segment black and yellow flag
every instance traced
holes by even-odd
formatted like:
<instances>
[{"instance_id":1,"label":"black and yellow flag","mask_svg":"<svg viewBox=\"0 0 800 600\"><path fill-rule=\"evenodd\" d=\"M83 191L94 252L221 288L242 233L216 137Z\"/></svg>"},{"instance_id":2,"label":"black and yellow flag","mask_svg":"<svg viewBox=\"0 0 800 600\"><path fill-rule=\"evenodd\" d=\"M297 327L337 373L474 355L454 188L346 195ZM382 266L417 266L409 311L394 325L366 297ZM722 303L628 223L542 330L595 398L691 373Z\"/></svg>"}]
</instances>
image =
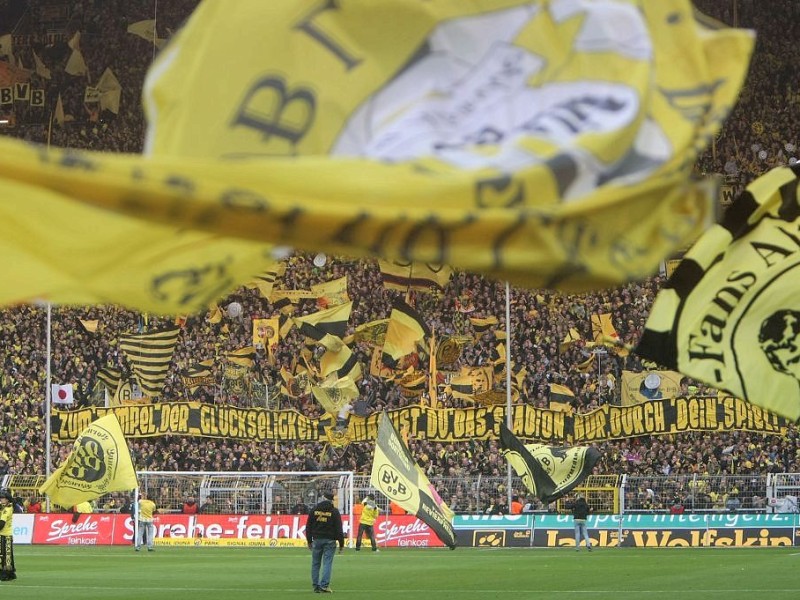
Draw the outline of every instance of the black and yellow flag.
<instances>
[{"instance_id":1,"label":"black and yellow flag","mask_svg":"<svg viewBox=\"0 0 800 600\"><path fill-rule=\"evenodd\" d=\"M449 385L445 388L447 392L455 398L470 400L474 400L476 395L482 394L491 391L494 377L493 369L490 365L480 367L463 367L458 375L454 375L450 380Z\"/></svg>"},{"instance_id":2,"label":"black and yellow flag","mask_svg":"<svg viewBox=\"0 0 800 600\"><path fill-rule=\"evenodd\" d=\"M597 356L593 351L585 360L575 365L575 370L582 373L587 373L595 368L595 363Z\"/></svg>"},{"instance_id":3,"label":"black and yellow flag","mask_svg":"<svg viewBox=\"0 0 800 600\"><path fill-rule=\"evenodd\" d=\"M264 349L271 354L273 347L278 344L280 337L280 317L274 317L270 318L252 319L252 342L254 347Z\"/></svg>"},{"instance_id":4,"label":"black and yellow flag","mask_svg":"<svg viewBox=\"0 0 800 600\"><path fill-rule=\"evenodd\" d=\"M96 333L99 324L99 320L95 319L94 320L86 319L79 319L79 321L85 330L90 333Z\"/></svg>"},{"instance_id":5,"label":"black and yellow flag","mask_svg":"<svg viewBox=\"0 0 800 600\"><path fill-rule=\"evenodd\" d=\"M342 409L359 396L359 392L355 381L349 377L345 377L331 382L311 386L311 390L314 397L327 412L333 415L338 416Z\"/></svg>"},{"instance_id":6,"label":"black and yellow flag","mask_svg":"<svg viewBox=\"0 0 800 600\"><path fill-rule=\"evenodd\" d=\"M455 534L452 525L453 512L441 498L429 481L424 472L417 464L386 413L382 413L379 423L370 480L371 485L408 512L427 524L443 543L452 549L456 546Z\"/></svg>"},{"instance_id":7,"label":"black and yellow flag","mask_svg":"<svg viewBox=\"0 0 800 600\"><path fill-rule=\"evenodd\" d=\"M430 332L421 315L417 311L402 300L394 300L382 352L382 362L388 366L394 367L401 358L410 354L416 350L417 344L422 342L425 337L429 336Z\"/></svg>"},{"instance_id":8,"label":"black and yellow flag","mask_svg":"<svg viewBox=\"0 0 800 600\"><path fill-rule=\"evenodd\" d=\"M216 381L213 375L212 369L214 362L212 358L192 364L181 374L181 380L186 388L192 392L201 386L214 386Z\"/></svg>"},{"instance_id":9,"label":"black and yellow flag","mask_svg":"<svg viewBox=\"0 0 800 600\"><path fill-rule=\"evenodd\" d=\"M120 350L124 353L139 383L144 395L152 398L160 395L173 355L174 349L181 330L178 328L149 333L139 334L127 334L120 336L119 345Z\"/></svg>"},{"instance_id":10,"label":"black and yellow flag","mask_svg":"<svg viewBox=\"0 0 800 600\"><path fill-rule=\"evenodd\" d=\"M737 100L753 46L753 33L709 24L695 15L691 0L647 2L533 2L525 0L318 2L272 2L249 0L204 0L148 73L144 104L149 121L145 157L44 147L3 137L0 145L0 238L15 258L0 263L0 305L40 297L59 303L118 303L171 315L201 310L273 262L273 244L355 256L373 255L422 263L444 256L452 267L527 286L579 291L620 284L655 273L661 261L696 237L709 224L715 200L713 186L691 179L692 167Z\"/></svg>"},{"instance_id":11,"label":"black and yellow flag","mask_svg":"<svg viewBox=\"0 0 800 600\"><path fill-rule=\"evenodd\" d=\"M72 451L65 461L47 480L39 489L39 493L46 494L53 503L65 508L71 507L79 503L95 499L110 492L132 490L139 486L127 444L116 416L110 413L91 423L77 438Z\"/></svg>"},{"instance_id":12,"label":"black and yellow flag","mask_svg":"<svg viewBox=\"0 0 800 600\"><path fill-rule=\"evenodd\" d=\"M378 260L385 288L389 290L428 292L438 289L444 289L452 275L452 270L449 266L437 264Z\"/></svg>"},{"instance_id":13,"label":"black and yellow flag","mask_svg":"<svg viewBox=\"0 0 800 600\"><path fill-rule=\"evenodd\" d=\"M330 349L338 349L342 343L342 339L345 334L353 303L351 301L308 315L294 318L295 323L302 334Z\"/></svg>"},{"instance_id":14,"label":"black and yellow flag","mask_svg":"<svg viewBox=\"0 0 800 600\"><path fill-rule=\"evenodd\" d=\"M316 297L319 304L326 307L334 307L349 302L350 298L348 294L348 280L347 275L340 278L311 286L311 291Z\"/></svg>"},{"instance_id":15,"label":"black and yellow flag","mask_svg":"<svg viewBox=\"0 0 800 600\"><path fill-rule=\"evenodd\" d=\"M256 349L254 346L247 346L237 350L225 353L225 358L234 365L245 368L251 368L255 365Z\"/></svg>"},{"instance_id":16,"label":"black and yellow flag","mask_svg":"<svg viewBox=\"0 0 800 600\"><path fill-rule=\"evenodd\" d=\"M627 406L651 400L666 398L674 398L681 395L681 382L684 376L678 372L665 370L654 370L639 372L634 372L627 370L622 370L620 392L621 406Z\"/></svg>"},{"instance_id":17,"label":"black and yellow flag","mask_svg":"<svg viewBox=\"0 0 800 600\"><path fill-rule=\"evenodd\" d=\"M471 342L472 338L468 336L454 336L443 336L439 341L436 347L436 362L439 369L446 370L452 370L456 365L458 361L461 357L464 346Z\"/></svg>"},{"instance_id":18,"label":"black and yellow flag","mask_svg":"<svg viewBox=\"0 0 800 600\"><path fill-rule=\"evenodd\" d=\"M593 340L597 342L603 342L607 340L619 340L619 336L613 324L611 313L597 313L591 315L591 323Z\"/></svg>"},{"instance_id":19,"label":"black and yellow flag","mask_svg":"<svg viewBox=\"0 0 800 600\"><path fill-rule=\"evenodd\" d=\"M708 230L687 253L656 299L636 352L641 356L793 420L800 420L800 303L797 298L800 278L800 197L798 193L799 168L776 168L751 183L728 209L722 222Z\"/></svg>"},{"instance_id":20,"label":"black and yellow flag","mask_svg":"<svg viewBox=\"0 0 800 600\"><path fill-rule=\"evenodd\" d=\"M575 343L582 340L579 332L574 328L570 328L568 332L562 341L559 345L559 353L562 354L565 352Z\"/></svg>"},{"instance_id":21,"label":"black and yellow flag","mask_svg":"<svg viewBox=\"0 0 800 600\"><path fill-rule=\"evenodd\" d=\"M500 441L504 456L530 492L546 503L555 501L581 483L590 473L602 454L595 447L553 447L540 444L523 444L501 421L500 428Z\"/></svg>"},{"instance_id":22,"label":"black and yellow flag","mask_svg":"<svg viewBox=\"0 0 800 600\"><path fill-rule=\"evenodd\" d=\"M121 370L110 365L108 365L98 370L96 377L97 382L106 387L108 391L113 393L117 389L121 376Z\"/></svg>"},{"instance_id":23,"label":"black and yellow flag","mask_svg":"<svg viewBox=\"0 0 800 600\"><path fill-rule=\"evenodd\" d=\"M558 410L567 410L566 406L572 407L575 400L575 394L571 389L563 385L552 383L549 386L549 405L551 409Z\"/></svg>"},{"instance_id":24,"label":"black and yellow flag","mask_svg":"<svg viewBox=\"0 0 800 600\"><path fill-rule=\"evenodd\" d=\"M311 382L308 371L302 367L298 367L294 375L284 368L281 367L280 374L285 383L281 387L281 391L291 398L298 398L308 394L310 390Z\"/></svg>"},{"instance_id":25,"label":"black and yellow flag","mask_svg":"<svg viewBox=\"0 0 800 600\"><path fill-rule=\"evenodd\" d=\"M344 342L349 345L353 342L364 342L379 346L383 346L385 342L385 337L388 326L389 319L380 319L359 325L352 334L344 338Z\"/></svg>"},{"instance_id":26,"label":"black and yellow flag","mask_svg":"<svg viewBox=\"0 0 800 600\"><path fill-rule=\"evenodd\" d=\"M319 373L321 377L327 377L334 373L338 379L348 377L355 381L359 380L362 374L361 369L361 365L356 354L347 346L341 345L338 350L327 350L320 359L320 366Z\"/></svg>"},{"instance_id":27,"label":"black and yellow flag","mask_svg":"<svg viewBox=\"0 0 800 600\"><path fill-rule=\"evenodd\" d=\"M485 318L475 317L470 317L469 320L471 322L473 329L477 335L481 335L491 329L499 323L498 319L494 316L490 316Z\"/></svg>"},{"instance_id":28,"label":"black and yellow flag","mask_svg":"<svg viewBox=\"0 0 800 600\"><path fill-rule=\"evenodd\" d=\"M251 289L257 288L263 298L269 299L272 294L275 282L285 274L286 264L281 262L269 266L244 286Z\"/></svg>"}]
</instances>

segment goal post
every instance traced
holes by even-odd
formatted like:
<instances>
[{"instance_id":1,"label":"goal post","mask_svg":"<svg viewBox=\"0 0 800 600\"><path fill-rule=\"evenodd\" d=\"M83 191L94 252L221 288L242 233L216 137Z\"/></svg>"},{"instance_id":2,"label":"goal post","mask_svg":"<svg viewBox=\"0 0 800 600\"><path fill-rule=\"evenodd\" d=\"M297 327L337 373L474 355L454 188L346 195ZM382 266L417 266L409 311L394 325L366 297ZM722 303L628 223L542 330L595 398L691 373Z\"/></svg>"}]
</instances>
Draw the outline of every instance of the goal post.
<instances>
[{"instance_id":1,"label":"goal post","mask_svg":"<svg viewBox=\"0 0 800 600\"><path fill-rule=\"evenodd\" d=\"M321 499L324 492L333 492L335 504L343 516L347 516L349 525L353 523L354 491L354 473L350 471L313 471L291 472L268 471L260 472L242 472L138 471L139 488L135 492L135 505L137 512L140 490L146 492L149 498L155 502L158 516L165 515L164 521L169 521L169 516L183 513L184 503L193 499L197 506L197 515L235 515L251 517L254 522L264 516L267 523L281 522L291 515L302 516ZM352 526L348 526L346 536L351 545L353 537ZM134 527L138 533L138 514L134 514ZM163 534L168 535L168 528Z\"/></svg>"}]
</instances>

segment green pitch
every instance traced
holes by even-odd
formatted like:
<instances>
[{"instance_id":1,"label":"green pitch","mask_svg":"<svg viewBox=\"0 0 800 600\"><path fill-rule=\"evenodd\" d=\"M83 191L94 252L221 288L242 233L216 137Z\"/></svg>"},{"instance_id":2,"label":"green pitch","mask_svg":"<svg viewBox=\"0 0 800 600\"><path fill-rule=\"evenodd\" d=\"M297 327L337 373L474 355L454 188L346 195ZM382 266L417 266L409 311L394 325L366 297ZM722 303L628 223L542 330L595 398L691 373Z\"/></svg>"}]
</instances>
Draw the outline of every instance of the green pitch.
<instances>
[{"instance_id":1,"label":"green pitch","mask_svg":"<svg viewBox=\"0 0 800 600\"><path fill-rule=\"evenodd\" d=\"M443 549L383 549L379 552L347 550L335 558L332 590L341 596L363 600L454 599L463 600L497 598L516 600L536 598L561 600L574 599L716 599L725 600L765 598L772 600L800 598L800 549L596 549L591 553L569 549L483 549L459 548L454 551ZM16 546L16 558L19 580L0 584L0 598L42 600L132 599L140 600L237 600L315 597L310 584L310 553L304 549L188 548L162 547L151 553L120 547L66 547Z\"/></svg>"}]
</instances>

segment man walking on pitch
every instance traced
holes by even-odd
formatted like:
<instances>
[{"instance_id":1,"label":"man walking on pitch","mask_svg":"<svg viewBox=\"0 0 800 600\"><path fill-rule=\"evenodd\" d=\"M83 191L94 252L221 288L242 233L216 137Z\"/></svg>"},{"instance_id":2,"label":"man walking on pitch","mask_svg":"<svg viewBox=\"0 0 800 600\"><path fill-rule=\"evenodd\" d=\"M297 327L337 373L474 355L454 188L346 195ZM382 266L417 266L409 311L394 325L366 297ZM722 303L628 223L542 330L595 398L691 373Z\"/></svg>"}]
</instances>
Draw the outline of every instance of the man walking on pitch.
<instances>
[{"instance_id":1,"label":"man walking on pitch","mask_svg":"<svg viewBox=\"0 0 800 600\"><path fill-rule=\"evenodd\" d=\"M10 492L3 490L0 494L0 581L7 581L17 579L15 567L13 547L13 498Z\"/></svg>"},{"instance_id":2,"label":"man walking on pitch","mask_svg":"<svg viewBox=\"0 0 800 600\"><path fill-rule=\"evenodd\" d=\"M576 551L579 551L581 539L584 539L588 551L592 552L592 545L588 534L587 523L588 513L590 512L590 508L584 497L580 494L576 494L576 499L571 503L566 506L572 510L574 519L575 539Z\"/></svg>"},{"instance_id":3,"label":"man walking on pitch","mask_svg":"<svg viewBox=\"0 0 800 600\"><path fill-rule=\"evenodd\" d=\"M362 502L363 506L360 519L356 544L356 551L360 551L362 540L362 536L366 533L369 537L371 543L372 551L376 552L378 551L374 529L374 525L377 519L379 513L379 509L375 502L373 494L367 494L365 498Z\"/></svg>"},{"instance_id":4,"label":"man walking on pitch","mask_svg":"<svg viewBox=\"0 0 800 600\"><path fill-rule=\"evenodd\" d=\"M313 507L309 513L306 525L306 534L308 546L312 553L311 573L314 593L332 593L330 586L333 559L338 541L340 554L344 549L344 536L341 516L338 510L333 505L333 493L325 492L321 501Z\"/></svg>"},{"instance_id":5,"label":"man walking on pitch","mask_svg":"<svg viewBox=\"0 0 800 600\"><path fill-rule=\"evenodd\" d=\"M140 490L140 498L138 504L138 526L136 538L135 550L138 552L143 544L143 537L146 532L146 541L148 551L154 551L154 541L155 533L154 516L156 509L155 503L149 499L146 492Z\"/></svg>"}]
</instances>

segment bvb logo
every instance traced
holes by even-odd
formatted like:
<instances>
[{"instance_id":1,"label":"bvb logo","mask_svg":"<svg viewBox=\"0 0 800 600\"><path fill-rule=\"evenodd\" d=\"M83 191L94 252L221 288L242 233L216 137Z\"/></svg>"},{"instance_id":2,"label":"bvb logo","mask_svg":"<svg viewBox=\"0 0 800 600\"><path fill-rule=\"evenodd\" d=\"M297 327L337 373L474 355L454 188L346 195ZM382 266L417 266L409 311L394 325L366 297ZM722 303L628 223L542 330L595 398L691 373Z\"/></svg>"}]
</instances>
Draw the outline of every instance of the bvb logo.
<instances>
[{"instance_id":1,"label":"bvb logo","mask_svg":"<svg viewBox=\"0 0 800 600\"><path fill-rule=\"evenodd\" d=\"M66 474L75 479L91 483L102 479L106 471L105 458L102 446L95 439L85 436L81 438L79 443L73 452L71 461L65 470Z\"/></svg>"},{"instance_id":2,"label":"bvb logo","mask_svg":"<svg viewBox=\"0 0 800 600\"><path fill-rule=\"evenodd\" d=\"M392 499L398 502L406 501L412 499L412 490L406 485L405 478L400 475L396 470L389 465L383 464L379 470L379 480L382 490Z\"/></svg>"}]
</instances>

